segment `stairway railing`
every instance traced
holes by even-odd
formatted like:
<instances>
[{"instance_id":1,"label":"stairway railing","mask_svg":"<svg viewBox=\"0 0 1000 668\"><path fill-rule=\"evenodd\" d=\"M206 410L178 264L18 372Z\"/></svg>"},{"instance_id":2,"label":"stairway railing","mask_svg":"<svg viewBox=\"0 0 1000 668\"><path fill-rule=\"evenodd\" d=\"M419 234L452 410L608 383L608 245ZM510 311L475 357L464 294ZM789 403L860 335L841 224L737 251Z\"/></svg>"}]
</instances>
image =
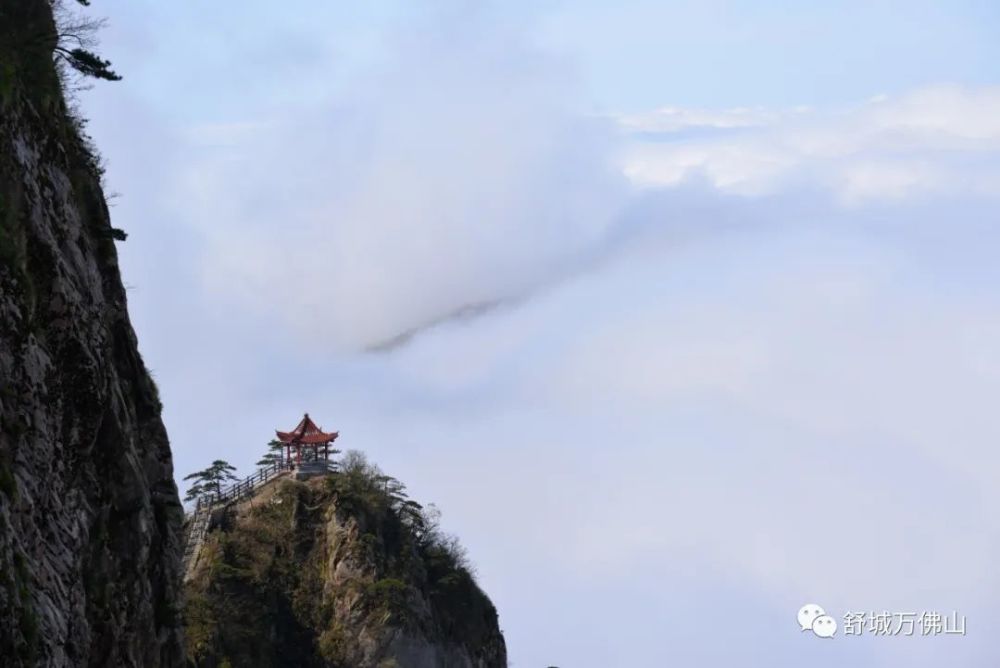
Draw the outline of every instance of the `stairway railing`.
<instances>
[{"instance_id":1,"label":"stairway railing","mask_svg":"<svg viewBox=\"0 0 1000 668\"><path fill-rule=\"evenodd\" d=\"M195 511L205 506L212 507L220 505L229 505L249 495L258 487L285 471L295 468L292 462L282 460L258 469L251 475L222 490L221 493L210 494L199 497L196 503Z\"/></svg>"},{"instance_id":2,"label":"stairway railing","mask_svg":"<svg viewBox=\"0 0 1000 668\"><path fill-rule=\"evenodd\" d=\"M250 495L258 488L287 470L291 470L294 466L292 462L282 460L258 469L251 475L222 490L221 493L204 495L198 498L192 513L189 517L183 556L184 579L188 580L193 573L200 549L208 530L213 510L218 507L225 507Z\"/></svg>"},{"instance_id":3,"label":"stairway railing","mask_svg":"<svg viewBox=\"0 0 1000 668\"><path fill-rule=\"evenodd\" d=\"M188 529L186 533L183 558L185 580L189 579L193 572L202 543L208 532L213 510L220 507L226 507L253 494L255 490L284 472L296 469L296 464L289 460L280 460L267 466L258 469L251 475L216 493L199 497L192 512L188 517ZM325 463L322 468L334 473L337 469L335 462L311 456L302 458L301 464L303 468L313 468Z\"/></svg>"}]
</instances>

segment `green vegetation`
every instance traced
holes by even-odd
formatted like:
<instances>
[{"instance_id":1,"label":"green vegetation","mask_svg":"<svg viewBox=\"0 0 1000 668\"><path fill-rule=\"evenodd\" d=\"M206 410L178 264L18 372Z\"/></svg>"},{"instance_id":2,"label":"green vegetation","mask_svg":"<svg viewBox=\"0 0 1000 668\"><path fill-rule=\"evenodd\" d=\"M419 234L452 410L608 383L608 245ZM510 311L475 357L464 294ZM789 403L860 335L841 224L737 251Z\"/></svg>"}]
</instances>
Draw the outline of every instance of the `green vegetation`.
<instances>
[{"instance_id":1,"label":"green vegetation","mask_svg":"<svg viewBox=\"0 0 1000 668\"><path fill-rule=\"evenodd\" d=\"M91 50L96 46L96 33L105 25L103 20L88 19L72 13L65 9L62 2L55 0L53 4L57 19L57 38L53 53L55 57L83 76L112 81L121 80L122 77L112 70L110 61L103 59ZM76 0L80 5L89 6L90 0Z\"/></svg>"},{"instance_id":2,"label":"green vegetation","mask_svg":"<svg viewBox=\"0 0 1000 668\"><path fill-rule=\"evenodd\" d=\"M273 438L267 445L269 450L256 462L256 466L263 467L269 466L283 461L284 444Z\"/></svg>"},{"instance_id":3,"label":"green vegetation","mask_svg":"<svg viewBox=\"0 0 1000 668\"><path fill-rule=\"evenodd\" d=\"M365 591L369 606L374 610L381 613L384 618L400 621L406 621L408 617L409 605L409 587L401 580L394 578L383 578L366 586Z\"/></svg>"},{"instance_id":4,"label":"green vegetation","mask_svg":"<svg viewBox=\"0 0 1000 668\"><path fill-rule=\"evenodd\" d=\"M200 561L202 566L188 587L185 617L189 655L199 666L218 666L225 657L236 665L357 666L362 636L374 637L391 629L406 631L443 646L502 647L493 605L477 586L463 549L456 540L439 529L439 514L432 505L427 510L407 497L404 485L368 462L362 454L352 451L343 456L338 473L304 482L280 479L270 491L240 506L206 541Z\"/></svg>"},{"instance_id":5,"label":"green vegetation","mask_svg":"<svg viewBox=\"0 0 1000 668\"><path fill-rule=\"evenodd\" d=\"M121 76L110 70L110 61L104 60L95 54L83 48L68 48L57 46L54 52L75 70L86 76L109 80L120 80Z\"/></svg>"},{"instance_id":6,"label":"green vegetation","mask_svg":"<svg viewBox=\"0 0 1000 668\"><path fill-rule=\"evenodd\" d=\"M184 480L191 480L195 481L188 490L184 500L189 501L195 500L205 496L221 494L223 482L238 480L234 473L237 469L224 460L214 460L210 466L203 470L195 472L185 476Z\"/></svg>"},{"instance_id":7,"label":"green vegetation","mask_svg":"<svg viewBox=\"0 0 1000 668\"><path fill-rule=\"evenodd\" d=\"M104 238L112 239L118 241L126 241L128 234L119 228L109 227L99 230L98 234Z\"/></svg>"},{"instance_id":8,"label":"green vegetation","mask_svg":"<svg viewBox=\"0 0 1000 668\"><path fill-rule=\"evenodd\" d=\"M65 71L53 76L52 62L66 67L73 73L81 77L114 81L122 79L111 67L111 63L96 53L97 34L104 25L104 20L90 18L81 13L70 10L62 0L50 0L51 9L47 11L43 3L7 2L0 4L0 102L9 102L15 91L15 81L27 82L36 101L50 102L61 97L63 88L74 89L73 85L65 86ZM90 0L76 0L77 4L87 6Z\"/></svg>"}]
</instances>

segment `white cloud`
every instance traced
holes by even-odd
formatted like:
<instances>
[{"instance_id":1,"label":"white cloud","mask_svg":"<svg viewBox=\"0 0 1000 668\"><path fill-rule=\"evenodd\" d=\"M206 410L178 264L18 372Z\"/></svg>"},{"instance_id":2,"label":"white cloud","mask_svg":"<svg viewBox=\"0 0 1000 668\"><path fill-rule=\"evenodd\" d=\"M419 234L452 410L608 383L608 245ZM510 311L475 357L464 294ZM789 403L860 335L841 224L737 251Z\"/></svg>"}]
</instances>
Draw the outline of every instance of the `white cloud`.
<instances>
[{"instance_id":1,"label":"white cloud","mask_svg":"<svg viewBox=\"0 0 1000 668\"><path fill-rule=\"evenodd\" d=\"M743 127L745 131L705 137L678 137L671 141L634 141L624 155L624 172L637 184L648 187L671 187L692 179L703 179L724 192L757 196L805 186L815 186L830 191L850 206L866 201L948 194L1000 194L1000 87L973 89L951 86L922 88L900 97L879 96L858 108L838 113L757 111L751 115L673 112L669 117L681 116L685 122L659 124L659 131L666 134L694 127L713 128ZM629 116L620 121L624 129L656 129L655 115L642 123Z\"/></svg>"},{"instance_id":2,"label":"white cloud","mask_svg":"<svg viewBox=\"0 0 1000 668\"><path fill-rule=\"evenodd\" d=\"M790 604L809 591L840 610L858 606L972 606L999 587L991 566L1000 552L990 516L1000 503L994 482L1000 471L990 399L1000 393L997 338L1000 305L993 294L954 301L949 291L921 285L930 269L915 251L915 237L896 247L849 229L818 234L803 232L700 245L675 253L669 267L655 255L629 257L602 274L561 288L507 317L445 328L399 353L400 362L446 413L454 397L490 393L491 409L438 429L413 429L462 453L444 470L423 472L468 532L479 521L497 532L511 514L521 519L496 536L497 545L515 542L544 564L556 563L578 577L629 580L631 572L694 572L712 563L734 581L747 582ZM467 509L447 490L455 475L477 481L477 503ZM952 265L940 277L953 290L972 280Z\"/></svg>"},{"instance_id":3,"label":"white cloud","mask_svg":"<svg viewBox=\"0 0 1000 668\"><path fill-rule=\"evenodd\" d=\"M436 499L489 573L505 572L510 545L519 545L516 568L544 567L571 579L629 581L634 571L699 572L707 565L790 606L805 591L820 592L831 606L972 606L998 586L989 566L1000 552L990 515L1000 504L993 481L1000 472L988 398L1000 393L999 304L974 290L997 279L964 257L996 235L972 234L997 205L990 197L934 209L954 193L988 192L999 137L986 117L957 124L955 107L993 104L990 92L937 89L872 101L851 112L758 114L745 123L691 113L664 125L682 138L633 146L633 179L649 176L659 199L637 213L619 215L623 196L604 162L612 152L603 129L587 125L542 91L545 72L526 72L488 49L477 57L513 66L506 92L482 89L442 54L414 69L395 64L354 104L286 123L205 127L196 132L202 152L181 188L203 211L215 281L211 299L226 303L238 295L277 326L310 331L319 347L365 345L427 322L465 304L526 292L564 276L582 257L603 256L607 262L524 303L468 322L446 324L358 372L321 356L309 366L316 379L351 373L353 387L335 383L285 390L313 404L336 406L355 447L367 449L392 472L405 472L416 498ZM608 248L604 237L629 221L643 230L642 243ZM875 216L902 238L870 238L865 216ZM685 135L699 122L727 132L723 138ZM427 66L437 78L432 86L406 79ZM452 107L446 94L469 85L472 97ZM696 231L693 242L679 246L669 230ZM740 229L742 234L714 234L721 219ZM954 257L930 261L951 244ZM919 247L929 229L933 252Z\"/></svg>"},{"instance_id":4,"label":"white cloud","mask_svg":"<svg viewBox=\"0 0 1000 668\"><path fill-rule=\"evenodd\" d=\"M355 349L381 343L411 329L423 327L466 307L517 297L565 275L599 246L623 202L628 183L611 161L611 123L575 113L561 65L529 47L518 31L472 9L462 9L398 30L382 63L340 90L321 112L292 109L263 123L211 128L200 159L194 160L177 196L193 198L199 226L209 245L208 273L213 289L277 322L286 323L320 345Z\"/></svg>"},{"instance_id":5,"label":"white cloud","mask_svg":"<svg viewBox=\"0 0 1000 668\"><path fill-rule=\"evenodd\" d=\"M758 107L751 108L741 107L722 110L695 109L672 106L666 106L647 112L621 115L617 117L619 125L627 131L653 133L671 133L693 128L704 128L727 129L760 127L774 124L788 114L784 112L777 112ZM792 113L803 113L808 110L804 107L792 110Z\"/></svg>"},{"instance_id":6,"label":"white cloud","mask_svg":"<svg viewBox=\"0 0 1000 668\"><path fill-rule=\"evenodd\" d=\"M200 466L210 437L212 454L249 468L274 427L286 428L305 409L406 482L414 499L441 503L447 528L462 536L499 611L514 662L525 665L733 665L763 655L775 666L997 665L996 648L972 635L936 654L933 643L830 644L823 660L781 630L806 596L832 608L958 608L978 629L997 600L998 432L992 401L1000 392L1000 273L996 270L997 90L939 87L879 98L840 113L800 109L667 109L626 119L620 133L581 117L561 66L523 44L520 29L474 14L415 24L390 40L390 57L351 84L324 56L351 30L309 9L273 17L308 24L305 62L268 71L269 58L247 58L208 30L198 41L221 49L190 96L195 71L170 61L128 77L135 84L94 89L109 100L94 116L114 187L126 193L113 215L131 236L120 250L144 353L161 384L179 476ZM473 319L447 322L388 355L329 355L329 348L364 346L476 302L527 292L535 297ZM719 629L680 618L712 609L741 609L761 633L719 643ZM627 201L622 175L607 167L622 135L631 140L627 175L648 189ZM145 115L120 100L144 84L176 104ZM162 131L178 118L192 120L186 131ZM207 25L193 16L178 32Z\"/></svg>"},{"instance_id":7,"label":"white cloud","mask_svg":"<svg viewBox=\"0 0 1000 668\"><path fill-rule=\"evenodd\" d=\"M829 193L847 207L950 195L1000 193L1000 131L990 112L1000 112L1000 93L997 89L927 88L897 98L879 97L849 111L734 109L719 111L668 107L619 119L619 134L606 122L575 113L560 64L528 47L516 27L493 25L474 12L423 23L396 34L388 57L366 76L345 87L318 112L293 109L282 117L195 126L185 136L196 149L174 199L187 202L206 245L206 276L213 291L230 303L292 328L312 346L357 350L433 325L466 308L516 300L563 279L618 250L609 240L626 238L637 221L628 211L629 185L663 191L700 181L719 193L759 198L806 192ZM644 211L645 227L659 224L656 211Z\"/></svg>"},{"instance_id":8,"label":"white cloud","mask_svg":"<svg viewBox=\"0 0 1000 668\"><path fill-rule=\"evenodd\" d=\"M939 86L920 89L895 99L887 96L879 99L865 111L878 131L906 133L930 143L935 139L941 141L940 147L955 147L956 140L968 140L964 148L987 150L997 150L1000 146L1000 87L971 88L955 86Z\"/></svg>"}]
</instances>

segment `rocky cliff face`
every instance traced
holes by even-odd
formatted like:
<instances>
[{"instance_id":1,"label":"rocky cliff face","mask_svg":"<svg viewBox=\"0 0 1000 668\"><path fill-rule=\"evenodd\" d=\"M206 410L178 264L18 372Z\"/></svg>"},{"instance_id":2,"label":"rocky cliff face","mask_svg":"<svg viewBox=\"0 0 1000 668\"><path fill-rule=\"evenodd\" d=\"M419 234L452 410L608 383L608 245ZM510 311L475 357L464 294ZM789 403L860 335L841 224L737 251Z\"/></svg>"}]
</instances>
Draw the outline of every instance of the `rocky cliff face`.
<instances>
[{"instance_id":1,"label":"rocky cliff face","mask_svg":"<svg viewBox=\"0 0 1000 668\"><path fill-rule=\"evenodd\" d=\"M365 668L498 668L506 666L506 651L494 606L475 583L454 540L442 536L412 504L393 492L398 487L372 468L356 467L331 476L302 482L286 479L270 483L260 495L228 512L207 539L187 593L186 623L189 655L201 666L283 666Z\"/></svg>"},{"instance_id":2,"label":"rocky cliff face","mask_svg":"<svg viewBox=\"0 0 1000 668\"><path fill-rule=\"evenodd\" d=\"M171 457L155 387L143 365L128 317L113 235L95 161L68 112L51 57L56 40L50 4L45 0L4 0L0 5L0 666L175 666L183 663L179 615L179 543L182 514L173 480Z\"/></svg>"}]
</instances>

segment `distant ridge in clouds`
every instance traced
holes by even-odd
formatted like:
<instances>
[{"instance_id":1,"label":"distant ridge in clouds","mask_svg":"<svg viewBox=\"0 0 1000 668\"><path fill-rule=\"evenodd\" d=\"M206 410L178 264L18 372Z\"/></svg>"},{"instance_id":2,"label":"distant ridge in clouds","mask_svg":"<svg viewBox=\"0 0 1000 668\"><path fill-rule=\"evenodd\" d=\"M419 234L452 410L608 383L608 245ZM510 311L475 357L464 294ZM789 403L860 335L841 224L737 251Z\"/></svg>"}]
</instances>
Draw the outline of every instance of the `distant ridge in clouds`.
<instances>
[{"instance_id":1,"label":"distant ridge in clouds","mask_svg":"<svg viewBox=\"0 0 1000 668\"><path fill-rule=\"evenodd\" d=\"M411 328L381 342L366 347L367 352L381 353L388 352L404 346L415 337L428 330L446 323L473 319L495 310L514 301L497 299L476 304L470 304L459 308L447 315L422 325Z\"/></svg>"}]
</instances>

